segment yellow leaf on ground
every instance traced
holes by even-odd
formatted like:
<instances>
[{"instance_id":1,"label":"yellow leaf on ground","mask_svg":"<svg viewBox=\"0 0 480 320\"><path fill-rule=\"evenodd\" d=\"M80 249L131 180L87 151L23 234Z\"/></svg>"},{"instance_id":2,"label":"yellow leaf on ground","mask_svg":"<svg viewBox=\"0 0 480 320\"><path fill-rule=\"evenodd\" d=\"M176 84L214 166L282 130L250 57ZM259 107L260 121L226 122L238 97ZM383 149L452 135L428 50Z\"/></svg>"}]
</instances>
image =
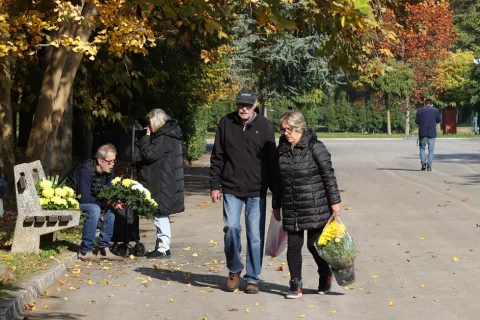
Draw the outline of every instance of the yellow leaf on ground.
<instances>
[{"instance_id":1,"label":"yellow leaf on ground","mask_svg":"<svg viewBox=\"0 0 480 320\"><path fill-rule=\"evenodd\" d=\"M89 281L87 282L90 286L91 285L95 283L91 280L87 280Z\"/></svg>"},{"instance_id":2,"label":"yellow leaf on ground","mask_svg":"<svg viewBox=\"0 0 480 320\"><path fill-rule=\"evenodd\" d=\"M64 297L64 300L68 300L68 298L66 297Z\"/></svg>"},{"instance_id":3,"label":"yellow leaf on ground","mask_svg":"<svg viewBox=\"0 0 480 320\"><path fill-rule=\"evenodd\" d=\"M176 301L172 298L168 301L173 302L174 302Z\"/></svg>"},{"instance_id":4,"label":"yellow leaf on ground","mask_svg":"<svg viewBox=\"0 0 480 320\"><path fill-rule=\"evenodd\" d=\"M104 265L103 270L109 270L109 267L105 266Z\"/></svg>"},{"instance_id":5,"label":"yellow leaf on ground","mask_svg":"<svg viewBox=\"0 0 480 320\"><path fill-rule=\"evenodd\" d=\"M80 274L81 270L79 269L72 269L71 273L74 274Z\"/></svg>"},{"instance_id":6,"label":"yellow leaf on ground","mask_svg":"<svg viewBox=\"0 0 480 320\"><path fill-rule=\"evenodd\" d=\"M425 284L421 284L420 287L421 288L425 288Z\"/></svg>"},{"instance_id":7,"label":"yellow leaf on ground","mask_svg":"<svg viewBox=\"0 0 480 320\"><path fill-rule=\"evenodd\" d=\"M259 306L259 303L257 302L253 305L255 306Z\"/></svg>"},{"instance_id":8,"label":"yellow leaf on ground","mask_svg":"<svg viewBox=\"0 0 480 320\"><path fill-rule=\"evenodd\" d=\"M299 314L299 318L306 318L306 315L305 314L301 314L300 316Z\"/></svg>"},{"instance_id":9,"label":"yellow leaf on ground","mask_svg":"<svg viewBox=\"0 0 480 320\"><path fill-rule=\"evenodd\" d=\"M453 259L453 261L458 262L459 260L457 256L454 256Z\"/></svg>"},{"instance_id":10,"label":"yellow leaf on ground","mask_svg":"<svg viewBox=\"0 0 480 320\"><path fill-rule=\"evenodd\" d=\"M193 253L192 255L193 257L197 257L198 255L198 253Z\"/></svg>"},{"instance_id":11,"label":"yellow leaf on ground","mask_svg":"<svg viewBox=\"0 0 480 320\"><path fill-rule=\"evenodd\" d=\"M388 304L388 306L394 306L395 305L393 301L389 301Z\"/></svg>"},{"instance_id":12,"label":"yellow leaf on ground","mask_svg":"<svg viewBox=\"0 0 480 320\"><path fill-rule=\"evenodd\" d=\"M424 240L425 239L423 235L422 237L421 235L420 240Z\"/></svg>"},{"instance_id":13,"label":"yellow leaf on ground","mask_svg":"<svg viewBox=\"0 0 480 320\"><path fill-rule=\"evenodd\" d=\"M187 247L182 249L185 251L190 251L191 248L189 247Z\"/></svg>"},{"instance_id":14,"label":"yellow leaf on ground","mask_svg":"<svg viewBox=\"0 0 480 320\"><path fill-rule=\"evenodd\" d=\"M316 308L316 306L314 305L309 305L309 308Z\"/></svg>"},{"instance_id":15,"label":"yellow leaf on ground","mask_svg":"<svg viewBox=\"0 0 480 320\"><path fill-rule=\"evenodd\" d=\"M104 285L108 285L109 283L105 278L103 282Z\"/></svg>"},{"instance_id":16,"label":"yellow leaf on ground","mask_svg":"<svg viewBox=\"0 0 480 320\"><path fill-rule=\"evenodd\" d=\"M346 290L350 290L349 286L344 286L345 291Z\"/></svg>"},{"instance_id":17,"label":"yellow leaf on ground","mask_svg":"<svg viewBox=\"0 0 480 320\"><path fill-rule=\"evenodd\" d=\"M135 260L136 258L134 255L130 255L129 257L131 260Z\"/></svg>"},{"instance_id":18,"label":"yellow leaf on ground","mask_svg":"<svg viewBox=\"0 0 480 320\"><path fill-rule=\"evenodd\" d=\"M373 275L370 277L374 279L378 278L378 275Z\"/></svg>"},{"instance_id":19,"label":"yellow leaf on ground","mask_svg":"<svg viewBox=\"0 0 480 320\"><path fill-rule=\"evenodd\" d=\"M333 314L337 313L336 312L336 310L335 309L331 309L329 312Z\"/></svg>"},{"instance_id":20,"label":"yellow leaf on ground","mask_svg":"<svg viewBox=\"0 0 480 320\"><path fill-rule=\"evenodd\" d=\"M148 307L151 305L147 304L145 305Z\"/></svg>"},{"instance_id":21,"label":"yellow leaf on ground","mask_svg":"<svg viewBox=\"0 0 480 320\"><path fill-rule=\"evenodd\" d=\"M277 271L284 271L284 267L283 266L279 266L276 270Z\"/></svg>"},{"instance_id":22,"label":"yellow leaf on ground","mask_svg":"<svg viewBox=\"0 0 480 320\"><path fill-rule=\"evenodd\" d=\"M239 310L235 308L230 308L229 311L232 312L236 312Z\"/></svg>"},{"instance_id":23,"label":"yellow leaf on ground","mask_svg":"<svg viewBox=\"0 0 480 320\"><path fill-rule=\"evenodd\" d=\"M44 308L47 309L48 309L48 308L47 304Z\"/></svg>"},{"instance_id":24,"label":"yellow leaf on ground","mask_svg":"<svg viewBox=\"0 0 480 320\"><path fill-rule=\"evenodd\" d=\"M249 313L250 312L250 308L246 308L245 311L245 313Z\"/></svg>"},{"instance_id":25,"label":"yellow leaf on ground","mask_svg":"<svg viewBox=\"0 0 480 320\"><path fill-rule=\"evenodd\" d=\"M212 239L210 239L209 243L212 244L214 244L216 242Z\"/></svg>"}]
</instances>

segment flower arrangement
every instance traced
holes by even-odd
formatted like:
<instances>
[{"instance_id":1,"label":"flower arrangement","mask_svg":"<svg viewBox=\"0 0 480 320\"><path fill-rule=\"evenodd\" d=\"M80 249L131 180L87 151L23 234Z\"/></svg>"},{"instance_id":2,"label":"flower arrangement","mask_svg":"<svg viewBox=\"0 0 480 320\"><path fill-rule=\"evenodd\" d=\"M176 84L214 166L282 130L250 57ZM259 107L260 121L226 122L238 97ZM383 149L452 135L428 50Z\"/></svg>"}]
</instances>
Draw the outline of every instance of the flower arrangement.
<instances>
[{"instance_id":1,"label":"flower arrangement","mask_svg":"<svg viewBox=\"0 0 480 320\"><path fill-rule=\"evenodd\" d=\"M337 215L333 215L327 223L316 243L317 250L320 256L330 265L339 285L345 285L353 283L355 279L353 266L355 258L355 249L354 242L348 233L345 226Z\"/></svg>"},{"instance_id":2,"label":"flower arrangement","mask_svg":"<svg viewBox=\"0 0 480 320\"><path fill-rule=\"evenodd\" d=\"M98 195L99 198L108 200L125 202L128 207L134 209L137 214L148 218L152 218L158 206L155 200L152 199L150 191L137 181L126 178L117 177L112 180L112 186L110 187L105 186L100 191Z\"/></svg>"},{"instance_id":3,"label":"flower arrangement","mask_svg":"<svg viewBox=\"0 0 480 320\"><path fill-rule=\"evenodd\" d=\"M79 210L79 203L76 196L75 191L71 188L58 183L58 176L54 178L49 177L46 179L40 181L36 181L35 184L37 192L42 209L49 210Z\"/></svg>"}]
</instances>

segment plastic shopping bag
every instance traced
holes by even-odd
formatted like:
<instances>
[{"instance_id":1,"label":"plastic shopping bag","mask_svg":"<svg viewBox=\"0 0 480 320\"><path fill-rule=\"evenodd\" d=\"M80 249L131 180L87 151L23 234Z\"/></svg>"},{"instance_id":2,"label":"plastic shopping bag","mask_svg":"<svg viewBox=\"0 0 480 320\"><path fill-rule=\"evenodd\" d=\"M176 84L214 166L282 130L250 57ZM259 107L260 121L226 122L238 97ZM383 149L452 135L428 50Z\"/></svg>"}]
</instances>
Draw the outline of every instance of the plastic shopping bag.
<instances>
[{"instance_id":1,"label":"plastic shopping bag","mask_svg":"<svg viewBox=\"0 0 480 320\"><path fill-rule=\"evenodd\" d=\"M321 235L316 243L316 247L319 254L330 266L338 284L342 286L348 285L355 282L354 262L355 258L355 248L354 241L348 233L345 226L337 215L332 215L323 230Z\"/></svg>"},{"instance_id":2,"label":"plastic shopping bag","mask_svg":"<svg viewBox=\"0 0 480 320\"><path fill-rule=\"evenodd\" d=\"M265 255L274 257L278 256L286 249L288 237L287 234L283 229L282 221L276 221L272 213L271 217L268 230L265 247Z\"/></svg>"}]
</instances>

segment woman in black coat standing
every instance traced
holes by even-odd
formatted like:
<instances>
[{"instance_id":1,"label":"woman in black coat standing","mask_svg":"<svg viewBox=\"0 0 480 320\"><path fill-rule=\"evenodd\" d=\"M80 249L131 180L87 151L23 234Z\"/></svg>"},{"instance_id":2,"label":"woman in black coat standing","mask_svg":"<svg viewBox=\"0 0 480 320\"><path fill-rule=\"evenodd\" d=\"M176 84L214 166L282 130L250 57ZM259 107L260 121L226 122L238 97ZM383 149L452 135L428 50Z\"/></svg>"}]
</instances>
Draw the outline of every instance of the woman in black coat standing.
<instances>
[{"instance_id":1,"label":"woman in black coat standing","mask_svg":"<svg viewBox=\"0 0 480 320\"><path fill-rule=\"evenodd\" d=\"M182 131L176 120L172 119L161 109L154 109L146 116L149 123L146 134L139 142L140 151L142 156L142 166L140 170L140 181L146 188L150 190L152 197L158 204L158 208L154 218L154 223L157 230L157 239L155 249L145 255L149 258L168 258L172 255L170 251L171 235L170 220L169 215L184 211L184 165L182 147Z\"/></svg>"},{"instance_id":2,"label":"woman in black coat standing","mask_svg":"<svg viewBox=\"0 0 480 320\"><path fill-rule=\"evenodd\" d=\"M279 122L282 134L278 148L278 158L280 171L279 184L279 189L275 196L282 204L283 229L288 232L288 239L287 260L291 276L290 285L290 291L285 297L289 299L299 299L302 295L302 256L301 252L304 241L304 231L307 230L307 247L314 259L318 267L319 281L318 292L323 295L331 290L332 273L329 266L319 255L314 245L332 214L340 215L340 195L331 161L330 154L322 142L318 141L315 133L311 129L307 129L306 123L302 114L294 111L287 111L282 117ZM272 210L275 219L280 220L280 210Z\"/></svg>"}]
</instances>

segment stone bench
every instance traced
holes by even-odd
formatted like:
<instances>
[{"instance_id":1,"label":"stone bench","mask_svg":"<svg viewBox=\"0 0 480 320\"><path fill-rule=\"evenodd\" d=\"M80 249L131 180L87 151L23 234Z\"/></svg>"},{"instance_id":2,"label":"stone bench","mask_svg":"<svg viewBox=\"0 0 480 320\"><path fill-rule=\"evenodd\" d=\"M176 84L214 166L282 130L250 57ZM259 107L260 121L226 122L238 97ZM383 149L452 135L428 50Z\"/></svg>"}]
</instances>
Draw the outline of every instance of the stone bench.
<instances>
[{"instance_id":1,"label":"stone bench","mask_svg":"<svg viewBox=\"0 0 480 320\"><path fill-rule=\"evenodd\" d=\"M39 253L41 237L53 239L53 232L64 229L74 227L79 225L80 215L80 210L43 210L41 206L35 185L35 181L39 181L45 179L45 175L40 161L20 164L14 167L14 172L16 195L18 213L11 252L20 252Z\"/></svg>"}]
</instances>

